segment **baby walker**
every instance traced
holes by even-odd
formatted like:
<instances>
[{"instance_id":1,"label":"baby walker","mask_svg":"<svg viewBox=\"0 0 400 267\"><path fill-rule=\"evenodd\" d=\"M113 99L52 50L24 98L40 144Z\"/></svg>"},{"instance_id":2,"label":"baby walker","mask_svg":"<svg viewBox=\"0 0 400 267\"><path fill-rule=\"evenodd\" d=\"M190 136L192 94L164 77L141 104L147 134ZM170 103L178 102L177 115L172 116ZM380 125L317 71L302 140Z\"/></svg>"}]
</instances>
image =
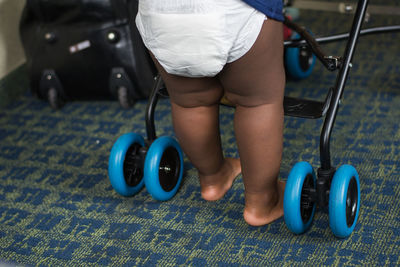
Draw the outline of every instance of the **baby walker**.
<instances>
[{"instance_id":1,"label":"baby walker","mask_svg":"<svg viewBox=\"0 0 400 267\"><path fill-rule=\"evenodd\" d=\"M360 201L360 183L358 173L352 165L342 165L337 169L331 165L330 148L330 138L349 71L351 67L351 63L359 35L365 34L394 31L400 30L400 26L388 26L361 31L361 26L365 16L369 0L359 0L357 6L350 33L314 39L310 33L288 19L284 21L285 26L297 33L300 38L285 41L285 62L288 73L292 76L298 78L306 78L311 72L317 57L329 71L339 70L334 87L330 88L324 101L322 102L285 96L284 103L285 115L312 119L325 117L320 139L320 158L321 166L315 174L313 167L307 162L299 162L295 164L289 174L284 195L284 221L291 232L298 234L304 233L311 225L317 205L321 207L329 206L329 221L332 232L336 237L343 238L348 237L354 229L359 215ZM183 152L175 139L165 136L157 138L154 123L154 113L159 97L167 95L161 77L157 75L148 104L145 117L147 140L135 133L128 133L121 136L114 144L109 159L109 178L114 189L123 196L131 196L138 192L144 185L153 198L163 201L170 199L175 195L181 183L183 174ZM318 43L324 43L344 39L348 39L343 57L326 56L319 47Z\"/></svg>"}]
</instances>

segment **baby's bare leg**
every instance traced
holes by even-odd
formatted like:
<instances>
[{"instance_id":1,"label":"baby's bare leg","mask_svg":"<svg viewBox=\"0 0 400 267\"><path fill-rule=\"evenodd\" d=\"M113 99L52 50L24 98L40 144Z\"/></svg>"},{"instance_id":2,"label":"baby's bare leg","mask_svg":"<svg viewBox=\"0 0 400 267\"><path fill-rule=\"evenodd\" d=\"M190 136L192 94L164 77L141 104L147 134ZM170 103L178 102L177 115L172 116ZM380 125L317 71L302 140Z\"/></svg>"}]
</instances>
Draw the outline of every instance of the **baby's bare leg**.
<instances>
[{"instance_id":1,"label":"baby's bare leg","mask_svg":"<svg viewBox=\"0 0 400 267\"><path fill-rule=\"evenodd\" d=\"M270 223L283 215L283 199L284 183L278 182L278 178L282 154L283 140L283 120L284 116L283 105L285 78L283 63L283 33L282 24L273 20L266 20L257 41L246 55L234 62L226 66L220 76L221 83L226 90L226 97L236 105L235 118L235 131L242 167L242 172L245 188L245 200L244 219L251 225L262 225Z\"/></svg>"},{"instance_id":2,"label":"baby's bare leg","mask_svg":"<svg viewBox=\"0 0 400 267\"><path fill-rule=\"evenodd\" d=\"M170 96L174 129L181 146L186 155L198 171L201 188L202 197L206 200L213 201L222 198L231 185L236 176L240 174L241 168L239 159L228 158L224 158L221 146L221 141L219 127L219 103L223 94L223 90L218 79L214 78L191 78L181 77L169 74L155 61L158 69L167 87Z\"/></svg>"},{"instance_id":3,"label":"baby's bare leg","mask_svg":"<svg viewBox=\"0 0 400 267\"><path fill-rule=\"evenodd\" d=\"M279 173L280 164L282 152L282 119L283 115L281 109L278 105L270 104L266 104L253 107L246 107L238 106L235 116L235 131L238 142L239 152L242 161L243 175L245 186L245 202L244 219L251 225L257 226L267 224L282 216L283 214L283 193L284 185L277 180Z\"/></svg>"},{"instance_id":4,"label":"baby's bare leg","mask_svg":"<svg viewBox=\"0 0 400 267\"><path fill-rule=\"evenodd\" d=\"M209 106L189 107L184 107L172 102L172 113L175 132L185 153L198 171L201 188L202 197L206 200L213 201L220 199L230 188L234 179L241 171L240 163L238 159L228 158L224 158L221 147L221 142L219 133L218 118L218 104Z\"/></svg>"}]
</instances>

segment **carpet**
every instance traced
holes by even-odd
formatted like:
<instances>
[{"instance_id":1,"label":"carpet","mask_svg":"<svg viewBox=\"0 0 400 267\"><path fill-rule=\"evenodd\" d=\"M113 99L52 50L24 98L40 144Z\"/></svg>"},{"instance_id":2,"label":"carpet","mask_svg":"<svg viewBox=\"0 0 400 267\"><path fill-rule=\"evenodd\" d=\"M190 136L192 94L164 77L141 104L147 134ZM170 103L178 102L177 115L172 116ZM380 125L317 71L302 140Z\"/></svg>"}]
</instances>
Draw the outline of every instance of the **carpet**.
<instances>
[{"instance_id":1,"label":"carpet","mask_svg":"<svg viewBox=\"0 0 400 267\"><path fill-rule=\"evenodd\" d=\"M334 165L351 164L358 170L361 184L361 206L359 219L353 234L346 239L335 239L329 228L327 210L319 210L309 231L301 235L295 235L287 229L282 219L264 227L251 227L242 220L243 200L243 184L240 177L235 181L231 190L220 201L209 203L201 199L196 172L186 157L183 184L174 198L166 202L154 201L145 189L130 198L120 196L111 188L107 172L109 151L117 138L127 132L134 132L145 136L144 113L147 101L140 101L130 110L123 110L116 101L70 102L59 111L52 110L48 104L35 98L29 92L23 67L13 73L13 82L1 83L0 92L26 86L24 92L4 103L0 109L0 260L11 265L34 266L286 266L394 266L400 264L400 192L399 177L400 131L398 121L400 117L400 64L399 33L361 37L331 138L331 152ZM297 161L308 161L315 169L319 167L319 137L322 121L285 117L284 148L280 177L284 180ZM318 63L311 76L302 81L287 81L286 95L323 100L329 87L334 85L335 73L329 73ZM346 31L352 16L329 13L322 16L316 11L302 12L301 20L317 35ZM221 129L225 155L237 156L233 127L233 108L221 106ZM173 136L169 99L162 99L157 106L155 121L158 135ZM399 24L399 17L372 16L367 26ZM340 55L344 47L344 42L326 45L329 54Z\"/></svg>"}]
</instances>

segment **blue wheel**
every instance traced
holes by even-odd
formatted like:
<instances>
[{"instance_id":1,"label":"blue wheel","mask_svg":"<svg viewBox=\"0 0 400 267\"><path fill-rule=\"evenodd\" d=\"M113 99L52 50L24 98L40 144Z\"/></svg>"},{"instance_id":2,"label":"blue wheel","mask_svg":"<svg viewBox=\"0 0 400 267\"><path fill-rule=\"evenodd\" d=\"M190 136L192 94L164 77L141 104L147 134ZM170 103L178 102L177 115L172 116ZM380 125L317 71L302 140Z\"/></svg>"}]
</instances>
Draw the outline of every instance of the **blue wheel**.
<instances>
[{"instance_id":1,"label":"blue wheel","mask_svg":"<svg viewBox=\"0 0 400 267\"><path fill-rule=\"evenodd\" d=\"M175 195L181 183L183 175L183 153L178 143L173 138L164 136L157 139L152 143L147 153L144 166L144 177L146 188L152 196L154 198L161 201L169 200L171 198Z\"/></svg>"},{"instance_id":2,"label":"blue wheel","mask_svg":"<svg viewBox=\"0 0 400 267\"><path fill-rule=\"evenodd\" d=\"M309 46L305 46L303 47L289 47L285 49L285 66L288 76L296 80L307 78L311 74L316 62L316 57ZM301 36L297 33L293 39L297 39Z\"/></svg>"},{"instance_id":3,"label":"blue wheel","mask_svg":"<svg viewBox=\"0 0 400 267\"><path fill-rule=\"evenodd\" d=\"M342 165L336 172L333 177L330 190L329 201L329 220L331 229L334 235L340 238L348 237L354 229L358 218L360 205L360 187L358 174L355 168L350 165Z\"/></svg>"},{"instance_id":4,"label":"blue wheel","mask_svg":"<svg viewBox=\"0 0 400 267\"><path fill-rule=\"evenodd\" d=\"M286 185L284 195L284 219L287 226L293 233L298 234L304 233L311 225L315 212L316 204L309 199L310 195L309 191L311 188L315 189L316 185L316 175L311 165L306 162L298 162L292 169L289 175Z\"/></svg>"},{"instance_id":5,"label":"blue wheel","mask_svg":"<svg viewBox=\"0 0 400 267\"><path fill-rule=\"evenodd\" d=\"M144 146L144 140L140 135L133 133L128 133L119 137L117 141L114 144L111 151L109 159L109 165L108 169L110 182L115 191L124 196L131 196L135 194L140 190L141 190L144 184L143 175L143 165L142 167L139 153L139 149Z\"/></svg>"}]
</instances>

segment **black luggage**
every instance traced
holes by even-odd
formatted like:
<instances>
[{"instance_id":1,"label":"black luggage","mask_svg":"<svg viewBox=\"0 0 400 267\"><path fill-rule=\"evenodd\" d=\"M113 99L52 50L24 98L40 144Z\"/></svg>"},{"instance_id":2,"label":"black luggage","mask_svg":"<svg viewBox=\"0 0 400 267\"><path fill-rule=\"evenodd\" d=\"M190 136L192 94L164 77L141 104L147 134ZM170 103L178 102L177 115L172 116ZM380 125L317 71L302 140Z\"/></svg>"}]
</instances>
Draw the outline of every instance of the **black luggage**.
<instances>
[{"instance_id":1,"label":"black luggage","mask_svg":"<svg viewBox=\"0 0 400 267\"><path fill-rule=\"evenodd\" d=\"M54 108L60 108L65 101L75 100L104 99L118 99L123 107L130 107L135 100L147 98L152 88L156 71L155 67L143 43L135 25L135 19L139 0L27 0L20 23L20 34L26 57L30 80L31 92L40 98L47 99Z\"/></svg>"}]
</instances>

